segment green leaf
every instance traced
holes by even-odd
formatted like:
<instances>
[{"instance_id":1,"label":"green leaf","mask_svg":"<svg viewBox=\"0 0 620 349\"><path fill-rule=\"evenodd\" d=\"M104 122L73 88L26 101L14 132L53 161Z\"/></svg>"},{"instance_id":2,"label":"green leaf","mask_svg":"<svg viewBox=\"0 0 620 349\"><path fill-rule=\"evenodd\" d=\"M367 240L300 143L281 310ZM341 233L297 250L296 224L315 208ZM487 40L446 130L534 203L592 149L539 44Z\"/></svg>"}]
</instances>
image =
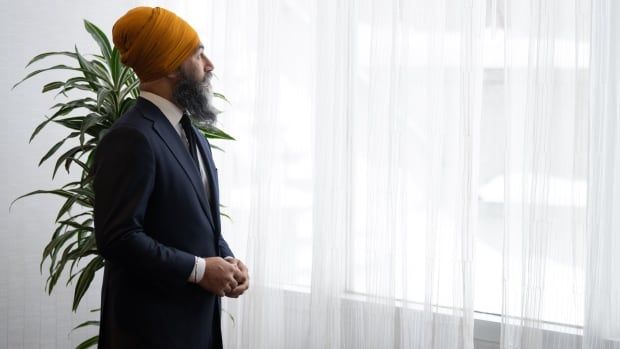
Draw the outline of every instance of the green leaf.
<instances>
[{"instance_id":1,"label":"green leaf","mask_svg":"<svg viewBox=\"0 0 620 349\"><path fill-rule=\"evenodd\" d=\"M82 269L80 277L78 279L75 289L73 304L73 311L76 311L83 296L85 294L93 279L96 271L100 269L104 266L103 258L99 256L96 256Z\"/></svg>"},{"instance_id":2,"label":"green leaf","mask_svg":"<svg viewBox=\"0 0 620 349\"><path fill-rule=\"evenodd\" d=\"M228 100L224 95L220 93L214 92L213 95L214 97L219 98L223 100L229 104L231 104Z\"/></svg>"},{"instance_id":3,"label":"green leaf","mask_svg":"<svg viewBox=\"0 0 620 349\"><path fill-rule=\"evenodd\" d=\"M35 137L49 122L53 120L53 118L47 118L46 116L46 120L39 124L35 129L30 137L29 142L30 144Z\"/></svg>"},{"instance_id":4,"label":"green leaf","mask_svg":"<svg viewBox=\"0 0 620 349\"><path fill-rule=\"evenodd\" d=\"M80 131L82 127L82 123L85 118L86 117L81 116L79 117L72 117L58 120L54 120L54 123L56 123L73 130Z\"/></svg>"},{"instance_id":5,"label":"green leaf","mask_svg":"<svg viewBox=\"0 0 620 349\"><path fill-rule=\"evenodd\" d=\"M71 67L66 65L60 64L61 65L56 65L48 68L36 70L26 75L26 77L24 78L14 85L13 85L12 89L13 89L25 81L39 74L47 71L56 70L65 70L80 71L80 69L79 68Z\"/></svg>"},{"instance_id":6,"label":"green leaf","mask_svg":"<svg viewBox=\"0 0 620 349\"><path fill-rule=\"evenodd\" d=\"M100 321L90 320L91 321L86 321L77 326L72 329L72 331L81 328L89 326L98 326L100 325Z\"/></svg>"},{"instance_id":7,"label":"green leaf","mask_svg":"<svg viewBox=\"0 0 620 349\"><path fill-rule=\"evenodd\" d=\"M92 127L97 124L100 119L100 115L96 113L91 113L86 116L82 122L82 123L80 131L80 144L84 146L84 136L87 130L88 130Z\"/></svg>"},{"instance_id":8,"label":"green leaf","mask_svg":"<svg viewBox=\"0 0 620 349\"><path fill-rule=\"evenodd\" d=\"M71 111L77 108L79 108L83 106L88 104L89 101L84 99L79 99L77 100L72 100L65 103L57 103L50 107L51 110L55 109L59 109L55 112L58 113L65 113L61 115L64 115L69 114L65 111L67 110Z\"/></svg>"},{"instance_id":9,"label":"green leaf","mask_svg":"<svg viewBox=\"0 0 620 349\"><path fill-rule=\"evenodd\" d=\"M83 162L78 159L73 157L70 157L66 159L66 161L65 166L67 170L67 172L69 171L69 167L71 163L74 163L81 167L83 171L83 173L87 174L90 172L90 168Z\"/></svg>"},{"instance_id":10,"label":"green leaf","mask_svg":"<svg viewBox=\"0 0 620 349\"><path fill-rule=\"evenodd\" d=\"M77 248L73 250L70 254L71 258L75 258L71 265L69 273L70 275L67 285L77 276L82 274L82 270L81 270L74 274L73 270L79 260L88 256L93 255L98 255L96 248L96 240L93 233L88 232L84 232L81 239L78 233Z\"/></svg>"},{"instance_id":11,"label":"green leaf","mask_svg":"<svg viewBox=\"0 0 620 349\"><path fill-rule=\"evenodd\" d=\"M231 217L227 214L222 212L220 212L220 215L225 217L226 218L231 222L233 221Z\"/></svg>"},{"instance_id":12,"label":"green leaf","mask_svg":"<svg viewBox=\"0 0 620 349\"><path fill-rule=\"evenodd\" d=\"M51 148L48 151L41 159L38 165L39 166L40 166L60 148L68 139L72 138L71 133L70 135L64 138L60 141L58 142Z\"/></svg>"},{"instance_id":13,"label":"green leaf","mask_svg":"<svg viewBox=\"0 0 620 349\"><path fill-rule=\"evenodd\" d=\"M64 82L58 81L54 82L52 82L45 85L44 86L42 90L42 93L46 93L46 92L58 89L64 86Z\"/></svg>"},{"instance_id":14,"label":"green leaf","mask_svg":"<svg viewBox=\"0 0 620 349\"><path fill-rule=\"evenodd\" d=\"M97 26L87 20L84 20L84 26L87 32L91 35L98 45L102 54L105 59L109 62L112 55L112 50L109 39L107 37Z\"/></svg>"},{"instance_id":15,"label":"green leaf","mask_svg":"<svg viewBox=\"0 0 620 349\"><path fill-rule=\"evenodd\" d=\"M88 216L92 217L92 211L86 211L88 212L83 212L79 214L74 215L67 218L69 220L75 220L77 218L82 217L86 215L90 215ZM87 219L90 221L92 221L92 218Z\"/></svg>"},{"instance_id":16,"label":"green leaf","mask_svg":"<svg viewBox=\"0 0 620 349\"><path fill-rule=\"evenodd\" d=\"M200 127L200 125L199 124L199 128L205 137L212 139L220 139L231 140L235 140L235 138L234 138L223 131L213 126L204 127Z\"/></svg>"},{"instance_id":17,"label":"green leaf","mask_svg":"<svg viewBox=\"0 0 620 349\"><path fill-rule=\"evenodd\" d=\"M128 84L127 88L122 92L121 93L119 97L119 100L125 101L129 94L131 94L135 93L138 89L140 82L139 80L135 80Z\"/></svg>"},{"instance_id":18,"label":"green leaf","mask_svg":"<svg viewBox=\"0 0 620 349\"><path fill-rule=\"evenodd\" d=\"M110 71L114 85L114 89L117 90L120 85L119 83L120 79L119 75L121 74L121 69L122 65L120 61L120 56L119 52L115 47L112 51L111 57L110 57L109 61L109 65Z\"/></svg>"},{"instance_id":19,"label":"green leaf","mask_svg":"<svg viewBox=\"0 0 620 349\"><path fill-rule=\"evenodd\" d=\"M36 190L20 196L11 202L9 210L11 208L15 202L23 198L28 197L33 195L46 194L51 194L67 198L72 196L72 194L64 190Z\"/></svg>"},{"instance_id":20,"label":"green leaf","mask_svg":"<svg viewBox=\"0 0 620 349\"><path fill-rule=\"evenodd\" d=\"M77 346L76 347L75 349L85 349L90 348L96 345L97 345L99 336L97 335L94 336L84 341Z\"/></svg>"},{"instance_id":21,"label":"green leaf","mask_svg":"<svg viewBox=\"0 0 620 349\"><path fill-rule=\"evenodd\" d=\"M116 87L119 88L123 86L130 85L136 80L133 71L130 67L122 65L119 60L118 64L122 67L121 70Z\"/></svg>"},{"instance_id":22,"label":"green leaf","mask_svg":"<svg viewBox=\"0 0 620 349\"><path fill-rule=\"evenodd\" d=\"M26 66L26 68L30 66L30 65L47 57L57 55L62 55L67 56L73 58L75 58L75 53L67 51L61 51L57 52L46 52L38 55L31 59Z\"/></svg>"},{"instance_id":23,"label":"green leaf","mask_svg":"<svg viewBox=\"0 0 620 349\"><path fill-rule=\"evenodd\" d=\"M76 109L83 108L93 112L97 112L96 101L92 98L88 97L86 98L74 100L64 103L58 103L52 106L51 109L55 109L58 108L58 110L53 114L51 118L54 119L60 116L64 116L68 114Z\"/></svg>"},{"instance_id":24,"label":"green leaf","mask_svg":"<svg viewBox=\"0 0 620 349\"><path fill-rule=\"evenodd\" d=\"M215 149L219 151L225 152L226 151L222 148L218 146L211 143L209 143L210 147L213 149Z\"/></svg>"},{"instance_id":25,"label":"green leaf","mask_svg":"<svg viewBox=\"0 0 620 349\"><path fill-rule=\"evenodd\" d=\"M42 274L42 268L45 261L47 257L51 255L52 252L54 247L54 243L62 230L66 227L65 226L61 224L56 229L52 235L52 237L50 241L46 246L43 251L42 258L40 264L40 271Z\"/></svg>"},{"instance_id":26,"label":"green leaf","mask_svg":"<svg viewBox=\"0 0 620 349\"><path fill-rule=\"evenodd\" d=\"M89 201L93 201L94 203L94 195L93 191L85 188L74 188L76 189L71 189L70 191L87 198Z\"/></svg>"},{"instance_id":27,"label":"green leaf","mask_svg":"<svg viewBox=\"0 0 620 349\"><path fill-rule=\"evenodd\" d=\"M227 314L230 319L231 319L231 320L234 328L235 324L235 319L233 315L224 309L222 307L221 311L226 314Z\"/></svg>"},{"instance_id":28,"label":"green leaf","mask_svg":"<svg viewBox=\"0 0 620 349\"><path fill-rule=\"evenodd\" d=\"M98 91L97 96L97 110L100 110L106 100L106 99L110 98L113 92L113 91L107 88L102 88Z\"/></svg>"},{"instance_id":29,"label":"green leaf","mask_svg":"<svg viewBox=\"0 0 620 349\"><path fill-rule=\"evenodd\" d=\"M72 246L76 244L76 242L72 242L66 247L64 251L60 261L56 264L56 260L58 256L58 253L67 241L69 241L75 234L75 230L68 230L52 241L50 249L51 251L49 258L50 260L50 275L47 280L46 287L50 295L57 281L61 274L65 264L68 260L63 257L65 255L70 251Z\"/></svg>"},{"instance_id":30,"label":"green leaf","mask_svg":"<svg viewBox=\"0 0 620 349\"><path fill-rule=\"evenodd\" d=\"M73 77L68 79L64 82L63 88L56 94L55 98L61 95L67 96L67 92L68 92L74 89L84 90L88 91L90 90L90 86L87 79L82 76Z\"/></svg>"},{"instance_id":31,"label":"green leaf","mask_svg":"<svg viewBox=\"0 0 620 349\"><path fill-rule=\"evenodd\" d=\"M135 104L136 100L136 99L131 98L127 98L127 99L122 100L120 109L118 114L114 116L116 118L110 121L113 122L127 111Z\"/></svg>"},{"instance_id":32,"label":"green leaf","mask_svg":"<svg viewBox=\"0 0 620 349\"><path fill-rule=\"evenodd\" d=\"M81 231L94 232L94 228L91 226L87 224L82 223L78 223L72 220L68 219L67 220L59 221L58 223L71 227L75 228L76 230Z\"/></svg>"},{"instance_id":33,"label":"green leaf","mask_svg":"<svg viewBox=\"0 0 620 349\"><path fill-rule=\"evenodd\" d=\"M72 197L68 198L58 212L56 219L56 222L60 220L64 214L68 212L78 200L78 199L77 195L73 195Z\"/></svg>"},{"instance_id":34,"label":"green leaf","mask_svg":"<svg viewBox=\"0 0 620 349\"><path fill-rule=\"evenodd\" d=\"M79 181L72 181L74 182L70 182L64 185L63 186L61 189L66 190L73 189L70 187L79 187L80 183Z\"/></svg>"},{"instance_id":35,"label":"green leaf","mask_svg":"<svg viewBox=\"0 0 620 349\"><path fill-rule=\"evenodd\" d=\"M114 84L109 71L107 65L98 60L94 60L89 62L99 78L104 82L106 83L106 85L109 89L113 89L114 88Z\"/></svg>"},{"instance_id":36,"label":"green leaf","mask_svg":"<svg viewBox=\"0 0 620 349\"><path fill-rule=\"evenodd\" d=\"M70 256L73 248L73 246L77 245L77 241L72 241L68 246L67 245L63 251L59 261L56 264L56 260L60 247L55 249L50 258L52 262L51 267L53 267L53 271L48 279L47 288L48 286L48 293L52 294L51 293L53 289L61 275L67 262L71 260ZM77 233L74 229L73 231L66 232L69 233L73 236Z\"/></svg>"},{"instance_id":37,"label":"green leaf","mask_svg":"<svg viewBox=\"0 0 620 349\"><path fill-rule=\"evenodd\" d=\"M98 79L102 79L97 74L92 64L81 55L75 46L75 51L77 59L84 77L87 81L92 91L98 91L99 88L98 83Z\"/></svg>"},{"instance_id":38,"label":"green leaf","mask_svg":"<svg viewBox=\"0 0 620 349\"><path fill-rule=\"evenodd\" d=\"M59 168L63 163L63 162L72 160L75 155L76 154L82 150L81 146L77 146L70 149L61 155L57 160L53 171L52 178L55 178L56 173ZM69 166L66 166L67 173L69 173Z\"/></svg>"}]
</instances>

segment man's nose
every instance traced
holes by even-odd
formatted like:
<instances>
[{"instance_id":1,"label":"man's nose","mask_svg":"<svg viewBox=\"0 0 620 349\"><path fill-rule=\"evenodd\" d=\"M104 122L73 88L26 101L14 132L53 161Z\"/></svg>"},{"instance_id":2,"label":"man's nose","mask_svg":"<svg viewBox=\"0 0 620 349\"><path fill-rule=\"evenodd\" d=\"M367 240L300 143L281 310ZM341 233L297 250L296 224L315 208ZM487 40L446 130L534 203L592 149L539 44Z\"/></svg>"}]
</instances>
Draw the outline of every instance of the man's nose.
<instances>
[{"instance_id":1,"label":"man's nose","mask_svg":"<svg viewBox=\"0 0 620 349\"><path fill-rule=\"evenodd\" d=\"M214 70L214 66L212 62L205 56L204 58L205 60L204 71L208 73Z\"/></svg>"}]
</instances>

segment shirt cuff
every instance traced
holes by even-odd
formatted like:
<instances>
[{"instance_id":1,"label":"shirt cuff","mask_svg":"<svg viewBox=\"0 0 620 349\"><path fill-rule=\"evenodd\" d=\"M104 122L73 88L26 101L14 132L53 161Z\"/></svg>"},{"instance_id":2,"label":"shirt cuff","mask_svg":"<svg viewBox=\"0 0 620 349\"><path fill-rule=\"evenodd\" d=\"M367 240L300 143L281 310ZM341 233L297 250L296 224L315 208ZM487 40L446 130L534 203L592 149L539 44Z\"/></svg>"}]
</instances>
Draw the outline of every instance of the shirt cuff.
<instances>
[{"instance_id":1,"label":"shirt cuff","mask_svg":"<svg viewBox=\"0 0 620 349\"><path fill-rule=\"evenodd\" d=\"M199 283L202 279L204 275L206 264L204 259L199 257L195 257L195 262L194 267L191 274L189 275L188 280L190 282L195 283Z\"/></svg>"}]
</instances>

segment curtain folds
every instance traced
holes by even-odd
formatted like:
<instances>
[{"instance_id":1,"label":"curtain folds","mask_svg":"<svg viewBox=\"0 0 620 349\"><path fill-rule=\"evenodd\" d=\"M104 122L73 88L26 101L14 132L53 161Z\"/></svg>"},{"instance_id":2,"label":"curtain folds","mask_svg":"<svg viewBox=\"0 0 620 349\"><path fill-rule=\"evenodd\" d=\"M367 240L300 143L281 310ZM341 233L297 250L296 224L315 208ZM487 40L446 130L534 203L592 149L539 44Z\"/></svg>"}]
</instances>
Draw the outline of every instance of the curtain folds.
<instances>
[{"instance_id":1,"label":"curtain folds","mask_svg":"<svg viewBox=\"0 0 620 349\"><path fill-rule=\"evenodd\" d=\"M504 110L505 149L503 217L504 221L502 259L502 348L580 348L579 337L552 335L552 324L583 326L585 222L586 206L585 184L587 179L588 119L588 63L587 46L589 42L589 1L544 1L506 2L505 23Z\"/></svg>"},{"instance_id":2,"label":"curtain folds","mask_svg":"<svg viewBox=\"0 0 620 349\"><path fill-rule=\"evenodd\" d=\"M591 117L589 125L591 138L589 151L590 159L588 188L587 243L586 293L584 328L584 348L603 348L616 349L620 348L620 263L620 240L618 233L619 224L617 211L620 203L620 193L618 189L620 154L620 140L617 136L620 118L620 64L620 52L616 43L620 33L620 26L616 20L620 14L620 4L614 1L598 0L592 3L592 28L590 109Z\"/></svg>"},{"instance_id":3,"label":"curtain folds","mask_svg":"<svg viewBox=\"0 0 620 349\"><path fill-rule=\"evenodd\" d=\"M617 297L618 243L614 236L614 194L617 81L613 40L620 37L613 20L618 8L611 0L460 0L326 1L268 0L248 3L243 1L211 2L207 46L221 78L215 85L232 101L220 118L222 127L238 138L235 142L222 144L226 152L217 152L223 203L234 220L224 223L225 235L252 270L252 290L239 300L223 301L225 341L232 348L470 348L480 345L474 335L476 319L490 312L499 323L499 348L616 348L620 310Z\"/></svg>"}]
</instances>

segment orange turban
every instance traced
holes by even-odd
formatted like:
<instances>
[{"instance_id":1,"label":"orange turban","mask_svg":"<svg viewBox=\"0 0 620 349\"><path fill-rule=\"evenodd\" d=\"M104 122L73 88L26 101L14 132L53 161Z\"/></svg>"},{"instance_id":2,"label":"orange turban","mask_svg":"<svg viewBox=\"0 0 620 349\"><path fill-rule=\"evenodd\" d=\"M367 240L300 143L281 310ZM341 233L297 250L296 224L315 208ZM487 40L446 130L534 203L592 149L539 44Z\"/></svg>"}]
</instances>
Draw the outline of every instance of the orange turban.
<instances>
[{"instance_id":1,"label":"orange turban","mask_svg":"<svg viewBox=\"0 0 620 349\"><path fill-rule=\"evenodd\" d=\"M113 27L113 42L120 52L122 62L134 70L142 82L147 82L163 77L179 68L181 64L198 48L200 41L197 33L188 23L168 10L158 7L136 7L117 20Z\"/></svg>"}]
</instances>

